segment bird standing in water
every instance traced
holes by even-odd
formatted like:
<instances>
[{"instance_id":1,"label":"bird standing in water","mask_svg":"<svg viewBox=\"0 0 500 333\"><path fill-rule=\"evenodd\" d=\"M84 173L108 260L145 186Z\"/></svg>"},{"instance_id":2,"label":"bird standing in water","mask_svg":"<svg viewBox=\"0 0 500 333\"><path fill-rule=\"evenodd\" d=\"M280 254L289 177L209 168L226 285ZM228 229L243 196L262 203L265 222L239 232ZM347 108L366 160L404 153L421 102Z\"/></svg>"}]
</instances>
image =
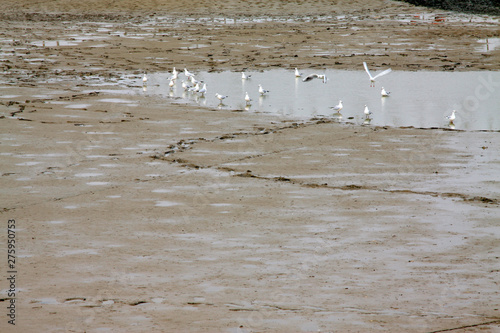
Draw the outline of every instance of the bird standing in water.
<instances>
[{"instance_id":1,"label":"bird standing in water","mask_svg":"<svg viewBox=\"0 0 500 333\"><path fill-rule=\"evenodd\" d=\"M385 87L382 87L381 92L381 96L384 97L389 97L390 93L391 92L387 92L384 88Z\"/></svg>"},{"instance_id":2,"label":"bird standing in water","mask_svg":"<svg viewBox=\"0 0 500 333\"><path fill-rule=\"evenodd\" d=\"M335 113L339 113L342 109L343 108L343 104L341 100L339 100L339 102L336 106L332 107L330 107Z\"/></svg>"},{"instance_id":3,"label":"bird standing in water","mask_svg":"<svg viewBox=\"0 0 500 333\"><path fill-rule=\"evenodd\" d=\"M364 113L367 119L368 118L369 118L372 113L367 106L366 104L364 108Z\"/></svg>"},{"instance_id":4,"label":"bird standing in water","mask_svg":"<svg viewBox=\"0 0 500 333\"><path fill-rule=\"evenodd\" d=\"M448 122L453 123L456 118L456 114L455 116L456 110L453 110L451 115L445 117L450 121Z\"/></svg>"},{"instance_id":5,"label":"bird standing in water","mask_svg":"<svg viewBox=\"0 0 500 333\"><path fill-rule=\"evenodd\" d=\"M262 96L270 92L271 91L263 89L262 85L261 84L257 85L259 86L259 92L261 96L262 94Z\"/></svg>"},{"instance_id":6,"label":"bird standing in water","mask_svg":"<svg viewBox=\"0 0 500 333\"><path fill-rule=\"evenodd\" d=\"M249 95L248 92L246 92L245 97L245 101L247 106L250 105L252 100Z\"/></svg>"}]
</instances>

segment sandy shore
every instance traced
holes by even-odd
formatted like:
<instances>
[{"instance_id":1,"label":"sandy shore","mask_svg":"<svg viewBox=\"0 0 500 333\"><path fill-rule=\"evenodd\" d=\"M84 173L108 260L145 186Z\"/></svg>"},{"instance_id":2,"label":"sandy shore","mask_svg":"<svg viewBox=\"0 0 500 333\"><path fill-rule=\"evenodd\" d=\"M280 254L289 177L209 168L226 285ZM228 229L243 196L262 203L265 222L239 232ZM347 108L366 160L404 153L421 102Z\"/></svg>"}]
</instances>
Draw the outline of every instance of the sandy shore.
<instances>
[{"instance_id":1,"label":"sandy shore","mask_svg":"<svg viewBox=\"0 0 500 333\"><path fill-rule=\"evenodd\" d=\"M8 268L6 227L0 236L3 251L0 332L500 332L498 215L499 211L499 132L362 126L336 123L329 119L292 120L276 116L199 107L148 93L141 86L142 72L168 72L174 66L196 70L262 70L279 67L358 69L365 59L372 68L390 67L403 70L499 70L500 50L483 51L482 39L499 37L497 18L446 12L445 22L434 19L443 13L392 1L233 1L206 1L196 6L190 1L42 1L3 1L0 44L2 48L0 97L2 218L5 224L15 219L16 266ZM15 274L15 326L8 323L9 277Z\"/></svg>"}]
</instances>

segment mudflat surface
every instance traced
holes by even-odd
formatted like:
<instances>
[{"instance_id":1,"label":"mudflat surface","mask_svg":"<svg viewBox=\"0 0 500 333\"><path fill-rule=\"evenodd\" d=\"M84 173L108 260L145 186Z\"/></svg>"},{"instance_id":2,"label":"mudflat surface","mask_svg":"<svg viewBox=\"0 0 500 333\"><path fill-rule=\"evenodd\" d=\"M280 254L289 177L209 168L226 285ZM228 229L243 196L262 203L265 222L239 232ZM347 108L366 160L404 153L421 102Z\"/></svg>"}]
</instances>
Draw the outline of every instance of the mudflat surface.
<instances>
[{"instance_id":1,"label":"mudflat surface","mask_svg":"<svg viewBox=\"0 0 500 333\"><path fill-rule=\"evenodd\" d=\"M0 120L0 180L3 226L11 218L16 220L16 326L8 324L7 231L0 233L2 252L0 332L500 332L499 259L499 133L495 131L466 131L368 126L338 123L330 119L297 120L243 111L206 108L151 93L142 87L142 73L171 71L173 66L198 70L262 70L279 67L363 69L359 65L366 60L371 67L407 70L499 70L499 50L485 49L483 40L499 38L498 18L430 10L394 1L224 1L207 1L195 5L190 1L144 1L3 1L0 40L1 49Z\"/></svg>"}]
</instances>

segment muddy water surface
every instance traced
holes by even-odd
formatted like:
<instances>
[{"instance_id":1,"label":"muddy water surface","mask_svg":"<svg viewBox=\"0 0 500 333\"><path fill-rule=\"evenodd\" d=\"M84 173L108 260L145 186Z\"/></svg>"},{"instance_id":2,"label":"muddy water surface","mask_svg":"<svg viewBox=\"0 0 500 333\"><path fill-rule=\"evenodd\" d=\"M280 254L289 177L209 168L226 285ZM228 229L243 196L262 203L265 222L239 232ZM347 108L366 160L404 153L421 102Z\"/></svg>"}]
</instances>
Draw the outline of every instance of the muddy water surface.
<instances>
[{"instance_id":1,"label":"muddy water surface","mask_svg":"<svg viewBox=\"0 0 500 333\"><path fill-rule=\"evenodd\" d=\"M500 72L418 72L394 71L376 80L376 85L372 86L368 75L363 71L329 70L323 71L303 70L303 78L295 78L294 71L277 69L260 72L248 72L250 79L241 79L241 74L237 72L198 72L196 78L207 85L207 93L203 95L183 89L181 83L187 79L181 74L173 87L169 87L169 73L161 73L150 75L146 93L158 94L181 99L207 107L234 110L275 114L294 119L305 119L317 116L326 116L344 122L400 127L409 126L426 128L441 127L469 130L500 130ZM312 73L325 74L328 79L326 85L318 79L303 83L304 77ZM329 108L338 104L341 99L344 107L339 113L334 112ZM452 109L457 111L456 119L451 125L446 117L451 114ZM262 95L257 91L260 83L269 93ZM366 104L372 113L368 120L363 111ZM215 97L216 93L228 96L222 103ZM389 97L381 97L381 87L390 92ZM252 100L249 104L243 100L247 91ZM373 69L373 76L379 71Z\"/></svg>"}]
</instances>

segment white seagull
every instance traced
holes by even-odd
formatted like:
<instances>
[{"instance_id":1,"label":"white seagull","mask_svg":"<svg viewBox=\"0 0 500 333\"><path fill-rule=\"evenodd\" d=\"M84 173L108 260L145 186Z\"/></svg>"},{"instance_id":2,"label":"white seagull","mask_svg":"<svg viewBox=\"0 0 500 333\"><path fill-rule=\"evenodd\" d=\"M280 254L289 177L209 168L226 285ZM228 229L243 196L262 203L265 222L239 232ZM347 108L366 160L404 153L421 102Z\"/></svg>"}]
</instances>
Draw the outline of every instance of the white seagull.
<instances>
[{"instance_id":1,"label":"white seagull","mask_svg":"<svg viewBox=\"0 0 500 333\"><path fill-rule=\"evenodd\" d=\"M189 89L193 87L191 86L183 80L182 81L182 87L184 90L188 90Z\"/></svg>"},{"instance_id":2,"label":"white seagull","mask_svg":"<svg viewBox=\"0 0 500 333\"><path fill-rule=\"evenodd\" d=\"M295 69L295 77L297 78L302 76L302 73L300 72L299 71L296 67Z\"/></svg>"},{"instance_id":3,"label":"white seagull","mask_svg":"<svg viewBox=\"0 0 500 333\"><path fill-rule=\"evenodd\" d=\"M373 77L369 70L367 65L366 62L363 62L363 65L365 70L369 76L370 77L371 85L372 87L373 85L374 87L375 81L377 78L387 74L391 72L393 70L390 68L385 70L381 72L374 76Z\"/></svg>"},{"instance_id":4,"label":"white seagull","mask_svg":"<svg viewBox=\"0 0 500 333\"><path fill-rule=\"evenodd\" d=\"M455 116L456 110L453 110L451 115L445 117L450 120L448 121L451 123L453 123L453 122L456 118L456 114Z\"/></svg>"},{"instance_id":5,"label":"white seagull","mask_svg":"<svg viewBox=\"0 0 500 333\"><path fill-rule=\"evenodd\" d=\"M339 113L342 110L343 106L342 102L340 99L339 102L336 106L332 107L329 108L332 109L335 113Z\"/></svg>"},{"instance_id":6,"label":"white seagull","mask_svg":"<svg viewBox=\"0 0 500 333\"><path fill-rule=\"evenodd\" d=\"M271 92L268 90L266 90L262 88L261 84L257 85L259 86L259 93L262 95L266 95L264 94Z\"/></svg>"},{"instance_id":7,"label":"white seagull","mask_svg":"<svg viewBox=\"0 0 500 333\"><path fill-rule=\"evenodd\" d=\"M178 73L179 72L175 71L175 67L174 70L172 73L172 75L167 79L172 80L176 80L178 77Z\"/></svg>"},{"instance_id":8,"label":"white seagull","mask_svg":"<svg viewBox=\"0 0 500 333\"><path fill-rule=\"evenodd\" d=\"M246 92L245 97L245 101L247 105L250 105L252 100L249 95L248 92Z\"/></svg>"},{"instance_id":9,"label":"white seagull","mask_svg":"<svg viewBox=\"0 0 500 333\"><path fill-rule=\"evenodd\" d=\"M207 86L205 82L202 88L198 90L198 94L199 92L203 97L204 95L207 91Z\"/></svg>"},{"instance_id":10,"label":"white seagull","mask_svg":"<svg viewBox=\"0 0 500 333\"><path fill-rule=\"evenodd\" d=\"M194 75L190 75L192 76L188 77L192 84L195 85L201 81L196 80L195 76Z\"/></svg>"},{"instance_id":11,"label":"white seagull","mask_svg":"<svg viewBox=\"0 0 500 333\"><path fill-rule=\"evenodd\" d=\"M189 87L189 91L199 92L200 88L199 82L197 82L195 86L190 88Z\"/></svg>"},{"instance_id":12,"label":"white seagull","mask_svg":"<svg viewBox=\"0 0 500 333\"><path fill-rule=\"evenodd\" d=\"M148 79L146 73L144 73L143 78L143 84L146 84Z\"/></svg>"},{"instance_id":13,"label":"white seagull","mask_svg":"<svg viewBox=\"0 0 500 333\"><path fill-rule=\"evenodd\" d=\"M327 83L327 78L325 74L318 74L314 73L309 75L303 79L303 82L308 82L316 78L320 79L324 82L322 83Z\"/></svg>"},{"instance_id":14,"label":"white seagull","mask_svg":"<svg viewBox=\"0 0 500 333\"><path fill-rule=\"evenodd\" d=\"M218 93L215 94L215 95L222 105L223 100L227 98L229 96L225 96Z\"/></svg>"},{"instance_id":15,"label":"white seagull","mask_svg":"<svg viewBox=\"0 0 500 333\"><path fill-rule=\"evenodd\" d=\"M390 93L391 92L386 91L384 88L385 87L382 87L381 92L381 96L384 97L389 97Z\"/></svg>"},{"instance_id":16,"label":"white seagull","mask_svg":"<svg viewBox=\"0 0 500 333\"><path fill-rule=\"evenodd\" d=\"M367 106L366 104L364 108L364 113L366 116L366 118L370 118L369 117L372 113Z\"/></svg>"},{"instance_id":17,"label":"white seagull","mask_svg":"<svg viewBox=\"0 0 500 333\"><path fill-rule=\"evenodd\" d=\"M184 69L184 73L186 77L190 77L195 75L194 74L190 72L185 68Z\"/></svg>"},{"instance_id":18,"label":"white seagull","mask_svg":"<svg viewBox=\"0 0 500 333\"><path fill-rule=\"evenodd\" d=\"M247 75L243 72L241 72L241 76L242 80L250 79L251 77L251 75Z\"/></svg>"},{"instance_id":19,"label":"white seagull","mask_svg":"<svg viewBox=\"0 0 500 333\"><path fill-rule=\"evenodd\" d=\"M173 88L175 85L175 80L174 79L170 79L169 86L171 88Z\"/></svg>"}]
</instances>

